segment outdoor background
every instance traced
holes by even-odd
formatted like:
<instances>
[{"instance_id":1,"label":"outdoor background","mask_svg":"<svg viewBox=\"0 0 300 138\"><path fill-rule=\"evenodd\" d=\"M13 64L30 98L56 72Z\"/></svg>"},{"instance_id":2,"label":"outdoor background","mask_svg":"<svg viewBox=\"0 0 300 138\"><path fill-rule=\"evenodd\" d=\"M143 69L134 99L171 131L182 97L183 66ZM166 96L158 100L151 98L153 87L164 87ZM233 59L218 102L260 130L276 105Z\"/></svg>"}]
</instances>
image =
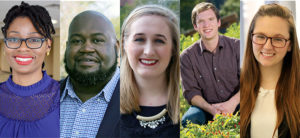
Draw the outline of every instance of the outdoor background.
<instances>
[{"instance_id":1,"label":"outdoor background","mask_svg":"<svg viewBox=\"0 0 300 138\"><path fill-rule=\"evenodd\" d=\"M210 122L206 125L189 124L185 129L181 125L180 132L180 137L188 138L193 137L239 137L240 129L239 122L240 118L239 118L238 114L234 115L230 114L231 115L217 115L214 121ZM240 27L239 23L240 9L240 0L208 0L205 2L210 2L214 4L219 10L221 18L221 26L219 30L220 34L227 36L232 37L239 39L240 37ZM180 41L181 45L181 52L187 48L195 42L199 40L200 36L193 28L191 21L191 13L195 5L201 2L203 2L206 0L197 0L193 1L181 1L180 5L181 37ZM182 118L183 114L187 111L190 106L184 98L182 94L182 90L181 89L180 102L180 118Z\"/></svg>"}]
</instances>

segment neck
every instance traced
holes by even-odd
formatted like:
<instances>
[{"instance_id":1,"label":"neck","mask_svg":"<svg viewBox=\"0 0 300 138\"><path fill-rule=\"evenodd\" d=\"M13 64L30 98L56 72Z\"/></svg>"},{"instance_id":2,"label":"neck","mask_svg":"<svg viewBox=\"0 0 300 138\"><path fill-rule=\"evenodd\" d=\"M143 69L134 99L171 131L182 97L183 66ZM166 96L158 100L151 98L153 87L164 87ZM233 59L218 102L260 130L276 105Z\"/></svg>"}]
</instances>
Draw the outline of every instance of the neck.
<instances>
[{"instance_id":1,"label":"neck","mask_svg":"<svg viewBox=\"0 0 300 138\"><path fill-rule=\"evenodd\" d=\"M36 83L42 79L43 75L42 71L37 71L30 73L22 74L24 73L17 73L17 72L13 70L12 73L12 78L13 82L19 85L23 86L27 86L32 85Z\"/></svg>"},{"instance_id":2,"label":"neck","mask_svg":"<svg viewBox=\"0 0 300 138\"><path fill-rule=\"evenodd\" d=\"M101 81L95 85L91 86L82 85L82 83L76 82L74 79L70 78L71 82L71 83L76 94L80 99L83 103L84 102L95 96L102 90L112 77L113 75L107 78L103 81Z\"/></svg>"},{"instance_id":3,"label":"neck","mask_svg":"<svg viewBox=\"0 0 300 138\"><path fill-rule=\"evenodd\" d=\"M206 38L202 39L202 41L205 46L205 48L209 50L209 51L214 53L216 48L218 44L219 39L219 35L216 36L216 37L209 39L204 39Z\"/></svg>"},{"instance_id":4,"label":"neck","mask_svg":"<svg viewBox=\"0 0 300 138\"><path fill-rule=\"evenodd\" d=\"M165 75L161 75L160 77L146 78L139 77L135 77L138 87L140 95L139 102L140 105L145 106L158 106L167 104L168 98L168 96L167 79Z\"/></svg>"},{"instance_id":5,"label":"neck","mask_svg":"<svg viewBox=\"0 0 300 138\"><path fill-rule=\"evenodd\" d=\"M281 73L282 68L282 64L275 67L262 67L260 66L261 77L262 81L261 79L261 84L259 85L265 89L271 89L269 90L275 89Z\"/></svg>"}]
</instances>

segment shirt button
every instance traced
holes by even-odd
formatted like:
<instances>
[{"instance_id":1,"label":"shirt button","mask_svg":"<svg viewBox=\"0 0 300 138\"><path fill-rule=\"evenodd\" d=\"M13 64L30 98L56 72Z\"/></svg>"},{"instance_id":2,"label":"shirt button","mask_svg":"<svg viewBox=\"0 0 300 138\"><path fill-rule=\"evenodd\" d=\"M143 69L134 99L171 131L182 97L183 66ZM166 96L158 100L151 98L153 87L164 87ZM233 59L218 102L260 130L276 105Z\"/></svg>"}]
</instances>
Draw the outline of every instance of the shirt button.
<instances>
[{"instance_id":1,"label":"shirt button","mask_svg":"<svg viewBox=\"0 0 300 138\"><path fill-rule=\"evenodd\" d=\"M86 109L82 109L82 112L85 113L86 111Z\"/></svg>"},{"instance_id":2,"label":"shirt button","mask_svg":"<svg viewBox=\"0 0 300 138\"><path fill-rule=\"evenodd\" d=\"M220 82L220 80L217 80L217 82Z\"/></svg>"},{"instance_id":3,"label":"shirt button","mask_svg":"<svg viewBox=\"0 0 300 138\"><path fill-rule=\"evenodd\" d=\"M219 92L223 93L223 90L222 90Z\"/></svg>"},{"instance_id":4,"label":"shirt button","mask_svg":"<svg viewBox=\"0 0 300 138\"><path fill-rule=\"evenodd\" d=\"M74 133L77 135L80 133L77 131Z\"/></svg>"},{"instance_id":5,"label":"shirt button","mask_svg":"<svg viewBox=\"0 0 300 138\"><path fill-rule=\"evenodd\" d=\"M200 77L201 78L202 78L201 74Z\"/></svg>"},{"instance_id":6,"label":"shirt button","mask_svg":"<svg viewBox=\"0 0 300 138\"><path fill-rule=\"evenodd\" d=\"M100 98L98 98L97 101L100 102Z\"/></svg>"},{"instance_id":7,"label":"shirt button","mask_svg":"<svg viewBox=\"0 0 300 138\"><path fill-rule=\"evenodd\" d=\"M215 66L214 70L216 71L217 69Z\"/></svg>"}]
</instances>

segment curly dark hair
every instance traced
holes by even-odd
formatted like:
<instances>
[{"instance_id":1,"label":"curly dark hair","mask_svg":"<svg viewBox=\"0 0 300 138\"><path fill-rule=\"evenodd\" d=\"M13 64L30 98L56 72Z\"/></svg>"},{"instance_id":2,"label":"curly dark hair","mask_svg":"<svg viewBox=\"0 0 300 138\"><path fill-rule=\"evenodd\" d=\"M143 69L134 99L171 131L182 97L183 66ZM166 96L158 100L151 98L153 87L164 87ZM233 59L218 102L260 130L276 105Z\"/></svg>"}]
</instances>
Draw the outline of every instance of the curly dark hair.
<instances>
[{"instance_id":1,"label":"curly dark hair","mask_svg":"<svg viewBox=\"0 0 300 138\"><path fill-rule=\"evenodd\" d=\"M22 1L20 6L16 5L11 8L6 15L6 16L3 21L5 24L1 29L4 36L6 39L7 34L7 30L12 21L18 17L28 17L31 21L35 28L38 32L39 33L46 38L53 40L52 39L51 34L55 34L55 30L51 21L51 18L48 12L44 7L37 5L29 5L29 4Z\"/></svg>"}]
</instances>

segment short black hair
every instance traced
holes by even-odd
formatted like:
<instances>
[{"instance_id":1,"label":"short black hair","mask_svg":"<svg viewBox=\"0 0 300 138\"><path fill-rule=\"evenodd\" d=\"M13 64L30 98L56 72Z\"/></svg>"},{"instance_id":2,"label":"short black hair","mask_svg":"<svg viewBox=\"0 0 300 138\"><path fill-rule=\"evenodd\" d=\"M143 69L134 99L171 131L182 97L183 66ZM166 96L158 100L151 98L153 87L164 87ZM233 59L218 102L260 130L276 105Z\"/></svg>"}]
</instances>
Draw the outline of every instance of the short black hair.
<instances>
[{"instance_id":1,"label":"short black hair","mask_svg":"<svg viewBox=\"0 0 300 138\"><path fill-rule=\"evenodd\" d=\"M12 21L18 17L28 17L31 21L35 28L38 32L39 33L46 38L52 40L51 34L55 34L55 30L53 25L51 21L51 18L48 12L44 7L37 5L29 5L29 4L22 1L20 6L16 5L11 8L6 15L6 16L3 21L5 24L1 29L4 36L6 39L7 34L7 30L9 27Z\"/></svg>"}]
</instances>

